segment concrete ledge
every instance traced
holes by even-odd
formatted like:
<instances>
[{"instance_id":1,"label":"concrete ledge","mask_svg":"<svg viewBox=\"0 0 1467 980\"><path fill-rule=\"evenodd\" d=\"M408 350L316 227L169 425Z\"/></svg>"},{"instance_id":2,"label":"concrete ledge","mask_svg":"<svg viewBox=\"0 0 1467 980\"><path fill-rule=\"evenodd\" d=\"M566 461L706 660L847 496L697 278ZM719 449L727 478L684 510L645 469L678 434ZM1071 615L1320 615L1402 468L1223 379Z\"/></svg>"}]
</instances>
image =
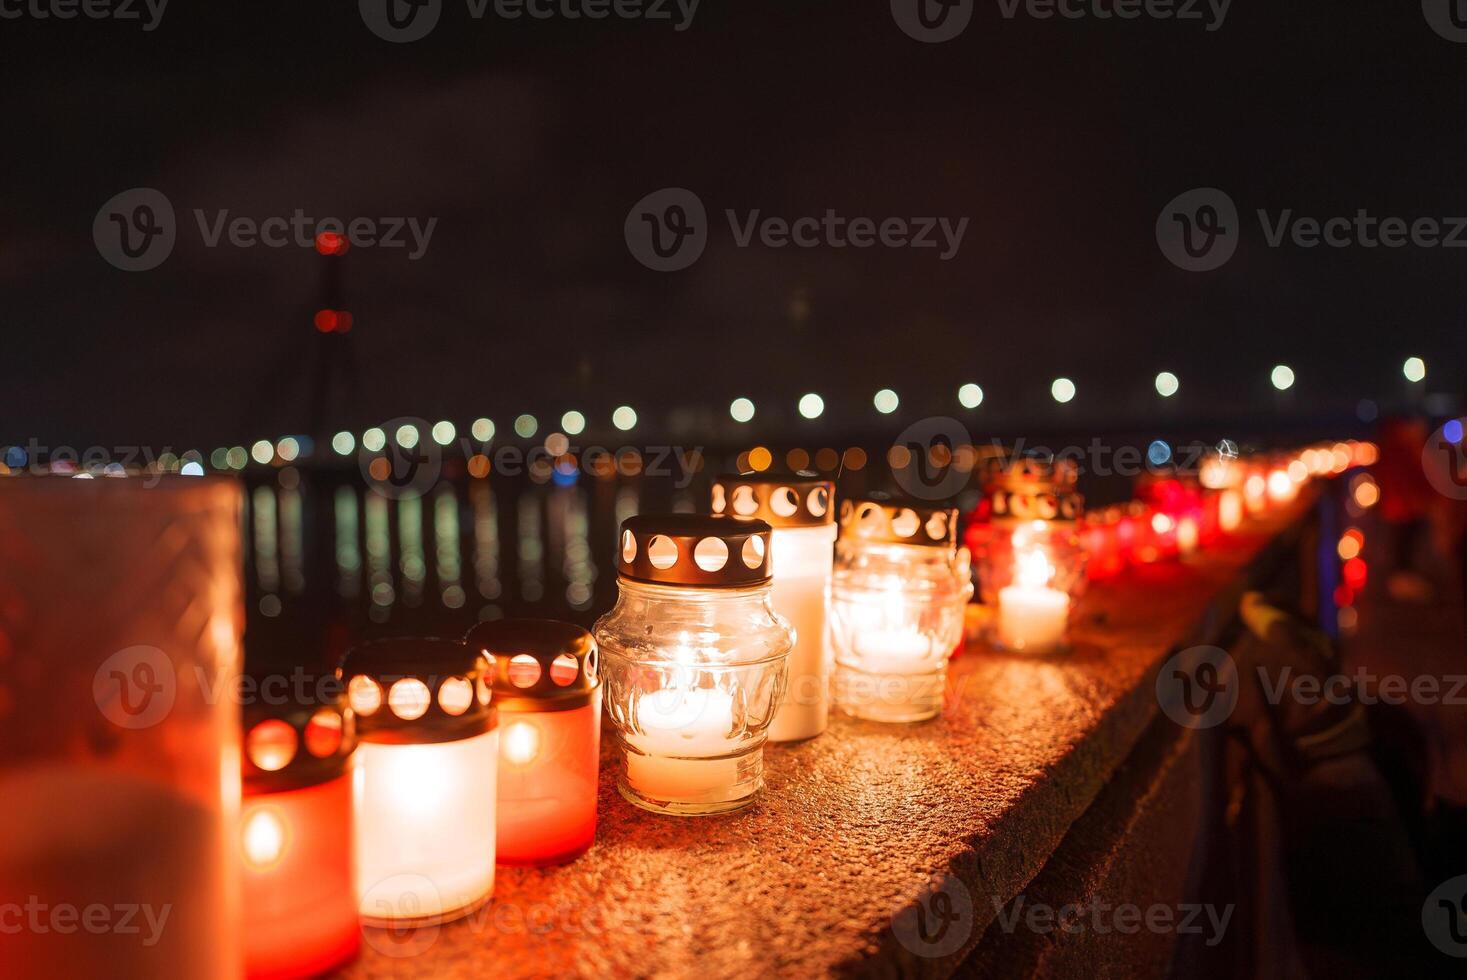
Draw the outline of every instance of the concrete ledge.
<instances>
[{"instance_id":1,"label":"concrete ledge","mask_svg":"<svg viewBox=\"0 0 1467 980\"><path fill-rule=\"evenodd\" d=\"M947 976L978 943L1000 907L1022 891L1049 862L1157 715L1154 672L1174 649L1211 640L1232 620L1238 593L1290 557L1288 539L1310 502L1302 499L1292 511L1188 562L1147 567L1088 593L1079 609L1072 654L1054 659L1020 658L973 646L954 663L943 717L903 729L837 718L827 735L802 745L766 750L767 790L753 810L725 817L684 820L646 814L619 798L608 765L603 766L597 845L574 865L543 871L501 868L494 901L471 919L413 935L370 934L362 959L343 974L350 977L719 976ZM954 876L974 898L970 920L951 952L913 938L906 924L932 891L934 877Z\"/></svg>"}]
</instances>

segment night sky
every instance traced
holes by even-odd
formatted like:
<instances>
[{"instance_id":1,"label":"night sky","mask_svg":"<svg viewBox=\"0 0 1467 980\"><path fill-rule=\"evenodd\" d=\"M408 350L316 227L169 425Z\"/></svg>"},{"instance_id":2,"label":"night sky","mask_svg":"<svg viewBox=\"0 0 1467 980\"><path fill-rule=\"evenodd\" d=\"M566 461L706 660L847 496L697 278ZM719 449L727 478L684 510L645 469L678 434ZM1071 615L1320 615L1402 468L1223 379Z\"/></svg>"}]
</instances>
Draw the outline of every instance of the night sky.
<instances>
[{"instance_id":1,"label":"night sky","mask_svg":"<svg viewBox=\"0 0 1467 980\"><path fill-rule=\"evenodd\" d=\"M1004 18L998 0L977 0L967 31L947 44L918 43L898 29L887 1L705 0L687 31L666 22L472 19L463 0L447 0L437 29L417 43L389 44L367 30L354 2L175 3L149 33L135 21L0 19L0 116L5 122L5 179L0 190L0 441L211 448L308 430L320 364L333 366L324 425L357 429L400 415L469 420L580 409L603 431L614 405L636 405L649 435L679 420L712 439L728 432L727 403L746 394L760 407L753 432L800 432L794 402L806 390L825 396L827 431L857 431L958 410L957 385L978 381L987 400L969 419L976 433L1060 421L1079 427L1144 424L1162 407L1151 378L1165 368L1183 379L1171 421L1293 417L1349 422L1360 397L1399 398L1406 355L1426 357L1431 391L1463 390L1467 249L1267 246L1255 212L1406 218L1467 216L1467 45L1438 37L1416 3L1234 1L1216 32L1197 21ZM425 255L362 247L331 261L306 248L206 248L193 209L261 219L299 209L312 216L437 218ZM931 250L736 247L723 209L774 216L967 217L961 250L948 262ZM1154 236L1158 213L1178 193L1208 185L1227 191L1243 216L1237 256L1213 273L1184 272L1165 259ZM694 190L710 212L710 244L696 265L674 274L647 270L629 253L622 227L634 202L665 186ZM158 269L130 274L106 264L92 240L93 219L106 200L134 186L160 189L177 211L178 245ZM356 319L347 337L322 337L312 326L327 263L339 261L343 303ZM1268 369L1289 362L1300 379L1287 401L1268 388ZM889 385L903 396L894 421L875 415L871 394ZM1047 394L1055 375L1074 378L1080 396L1060 409Z\"/></svg>"}]
</instances>

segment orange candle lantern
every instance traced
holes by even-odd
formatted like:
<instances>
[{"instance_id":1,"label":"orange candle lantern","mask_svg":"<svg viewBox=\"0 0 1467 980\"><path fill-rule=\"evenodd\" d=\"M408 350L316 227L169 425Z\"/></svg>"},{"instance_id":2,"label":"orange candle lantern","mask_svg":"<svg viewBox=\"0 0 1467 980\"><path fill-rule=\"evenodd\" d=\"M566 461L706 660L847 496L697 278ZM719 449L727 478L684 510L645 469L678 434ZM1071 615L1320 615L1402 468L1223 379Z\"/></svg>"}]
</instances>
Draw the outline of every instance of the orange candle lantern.
<instances>
[{"instance_id":1,"label":"orange candle lantern","mask_svg":"<svg viewBox=\"0 0 1467 980\"><path fill-rule=\"evenodd\" d=\"M601 691L596 643L589 632L572 624L548 620L515 619L484 622L470 630L464 645L488 660L494 701L501 719L497 785L497 863L509 865L545 866L571 861L591 848L595 836L600 745Z\"/></svg>"},{"instance_id":2,"label":"orange candle lantern","mask_svg":"<svg viewBox=\"0 0 1467 980\"><path fill-rule=\"evenodd\" d=\"M1203 491L1204 507L1202 538L1204 543L1209 543L1224 535L1234 533L1242 523L1245 507L1242 485L1245 478L1245 467L1237 457L1237 448L1229 443L1224 443L1202 463L1199 472L1199 481Z\"/></svg>"},{"instance_id":3,"label":"orange candle lantern","mask_svg":"<svg viewBox=\"0 0 1467 980\"><path fill-rule=\"evenodd\" d=\"M348 652L341 669L349 704L357 718L359 741L354 789L359 908L364 923L375 926L439 923L466 915L488 900L494 887L498 732L487 661L460 643L434 639L393 639L364 644Z\"/></svg>"},{"instance_id":4,"label":"orange candle lantern","mask_svg":"<svg viewBox=\"0 0 1467 980\"><path fill-rule=\"evenodd\" d=\"M356 744L352 714L342 703L340 684L330 677L320 680L307 678L300 697L285 705L257 703L245 707L240 844L244 906L246 975L259 980L315 976L354 958L360 944L354 877L351 756Z\"/></svg>"}]
</instances>

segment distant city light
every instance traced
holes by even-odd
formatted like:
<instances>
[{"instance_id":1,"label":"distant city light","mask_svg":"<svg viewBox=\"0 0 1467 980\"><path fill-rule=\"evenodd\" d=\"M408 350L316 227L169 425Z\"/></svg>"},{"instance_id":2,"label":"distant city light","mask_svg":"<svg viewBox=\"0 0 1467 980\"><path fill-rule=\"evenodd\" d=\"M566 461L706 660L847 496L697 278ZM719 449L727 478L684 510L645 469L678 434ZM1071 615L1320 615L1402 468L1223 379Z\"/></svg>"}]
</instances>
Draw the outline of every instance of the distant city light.
<instances>
[{"instance_id":1,"label":"distant city light","mask_svg":"<svg viewBox=\"0 0 1467 980\"><path fill-rule=\"evenodd\" d=\"M403 448L411 449L416 447L420 439L420 435L416 426L411 423L404 423L396 430L394 438L397 444Z\"/></svg>"},{"instance_id":2,"label":"distant city light","mask_svg":"<svg viewBox=\"0 0 1467 980\"><path fill-rule=\"evenodd\" d=\"M361 442L363 447L371 452L378 452L385 448L386 438L384 430L378 427L371 427L363 433Z\"/></svg>"},{"instance_id":3,"label":"distant city light","mask_svg":"<svg viewBox=\"0 0 1467 980\"><path fill-rule=\"evenodd\" d=\"M1271 382L1278 391L1285 391L1292 387L1295 382L1295 375L1293 369L1286 365L1281 364L1274 367L1271 373Z\"/></svg>"},{"instance_id":4,"label":"distant city light","mask_svg":"<svg viewBox=\"0 0 1467 980\"><path fill-rule=\"evenodd\" d=\"M755 406L752 400L745 397L741 397L734 400L730 405L729 412L733 420L740 423L746 423L752 420L755 414Z\"/></svg>"},{"instance_id":5,"label":"distant city light","mask_svg":"<svg viewBox=\"0 0 1467 980\"><path fill-rule=\"evenodd\" d=\"M564 413L561 419L561 428L569 435L579 435L584 431L586 423L585 415L578 411L572 410Z\"/></svg>"},{"instance_id":6,"label":"distant city light","mask_svg":"<svg viewBox=\"0 0 1467 980\"><path fill-rule=\"evenodd\" d=\"M1176 394L1180 387L1179 380L1175 374L1167 371L1158 373L1155 379L1155 389L1162 398L1168 398Z\"/></svg>"},{"instance_id":7,"label":"distant city light","mask_svg":"<svg viewBox=\"0 0 1467 980\"><path fill-rule=\"evenodd\" d=\"M184 476L204 476L204 469L201 463L197 461L191 460L183 465L179 473Z\"/></svg>"},{"instance_id":8,"label":"distant city light","mask_svg":"<svg viewBox=\"0 0 1467 980\"><path fill-rule=\"evenodd\" d=\"M1445 423L1442 430L1443 436L1448 443L1457 444L1461 444L1463 440L1464 430L1462 419L1452 419Z\"/></svg>"},{"instance_id":9,"label":"distant city light","mask_svg":"<svg viewBox=\"0 0 1467 980\"><path fill-rule=\"evenodd\" d=\"M515 433L520 437L526 439L533 437L538 430L538 421L532 414L521 414L514 420L513 427Z\"/></svg>"},{"instance_id":10,"label":"distant city light","mask_svg":"<svg viewBox=\"0 0 1467 980\"><path fill-rule=\"evenodd\" d=\"M210 465L216 470L223 470L229 468L228 455L230 451L226 448L217 448L210 454Z\"/></svg>"},{"instance_id":11,"label":"distant city light","mask_svg":"<svg viewBox=\"0 0 1467 980\"><path fill-rule=\"evenodd\" d=\"M248 451L242 446L236 446L229 449L227 454L226 461L230 468L237 470L243 470L247 464L249 459Z\"/></svg>"},{"instance_id":12,"label":"distant city light","mask_svg":"<svg viewBox=\"0 0 1467 980\"><path fill-rule=\"evenodd\" d=\"M284 462L294 462L300 454L300 444L296 438L287 436L278 441L275 448L276 455Z\"/></svg>"},{"instance_id":13,"label":"distant city light","mask_svg":"<svg viewBox=\"0 0 1467 980\"><path fill-rule=\"evenodd\" d=\"M975 383L968 383L959 387L958 398L961 406L970 409L978 407L984 399L983 389Z\"/></svg>"},{"instance_id":14,"label":"distant city light","mask_svg":"<svg viewBox=\"0 0 1467 980\"><path fill-rule=\"evenodd\" d=\"M807 393L800 398L798 404L799 413L805 418L811 420L819 418L824 412L824 402L820 395L813 393Z\"/></svg>"},{"instance_id":15,"label":"distant city light","mask_svg":"<svg viewBox=\"0 0 1467 980\"><path fill-rule=\"evenodd\" d=\"M430 431L435 442L442 446L447 446L452 443L456 435L456 427L449 421L443 420L436 423Z\"/></svg>"},{"instance_id":16,"label":"distant city light","mask_svg":"<svg viewBox=\"0 0 1467 980\"><path fill-rule=\"evenodd\" d=\"M259 440L251 446L251 458L256 462L260 464L267 464L273 459L274 451L273 445L267 440Z\"/></svg>"},{"instance_id":17,"label":"distant city light","mask_svg":"<svg viewBox=\"0 0 1467 980\"><path fill-rule=\"evenodd\" d=\"M481 417L473 422L471 426L471 434L474 439L482 444L491 441L496 431L494 422L488 418Z\"/></svg>"},{"instance_id":18,"label":"distant city light","mask_svg":"<svg viewBox=\"0 0 1467 980\"><path fill-rule=\"evenodd\" d=\"M889 388L878 391L873 398L873 403L877 411L883 414L890 414L896 411L899 406L899 398L896 392Z\"/></svg>"},{"instance_id":19,"label":"distant city light","mask_svg":"<svg viewBox=\"0 0 1467 980\"><path fill-rule=\"evenodd\" d=\"M1155 440L1148 446L1147 457L1151 464L1158 467L1163 466L1171 461L1173 453L1169 444L1163 440Z\"/></svg>"},{"instance_id":20,"label":"distant city light","mask_svg":"<svg viewBox=\"0 0 1467 980\"><path fill-rule=\"evenodd\" d=\"M1051 394L1055 401L1062 404L1070 402L1076 396L1076 386L1069 378L1061 377L1054 380L1051 386Z\"/></svg>"},{"instance_id":21,"label":"distant city light","mask_svg":"<svg viewBox=\"0 0 1467 980\"><path fill-rule=\"evenodd\" d=\"M1426 374L1426 365L1422 358L1414 356L1406 359L1402 368L1404 376L1409 382L1416 383L1424 381Z\"/></svg>"},{"instance_id":22,"label":"distant city light","mask_svg":"<svg viewBox=\"0 0 1467 980\"><path fill-rule=\"evenodd\" d=\"M348 431L340 431L333 436L332 443L332 448L338 454L344 456L350 455L353 451L355 447L355 439L352 433Z\"/></svg>"},{"instance_id":23,"label":"distant city light","mask_svg":"<svg viewBox=\"0 0 1467 980\"><path fill-rule=\"evenodd\" d=\"M619 431L630 431L636 426L638 419L636 411L629 406L624 405L615 409L612 415L612 423Z\"/></svg>"}]
</instances>

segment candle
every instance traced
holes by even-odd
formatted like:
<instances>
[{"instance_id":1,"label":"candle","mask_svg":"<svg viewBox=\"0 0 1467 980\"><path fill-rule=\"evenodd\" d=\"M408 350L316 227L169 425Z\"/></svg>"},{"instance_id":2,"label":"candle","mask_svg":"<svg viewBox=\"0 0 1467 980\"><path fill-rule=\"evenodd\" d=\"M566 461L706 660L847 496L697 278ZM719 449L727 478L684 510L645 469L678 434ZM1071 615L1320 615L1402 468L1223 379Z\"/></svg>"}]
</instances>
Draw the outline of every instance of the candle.
<instances>
[{"instance_id":1,"label":"candle","mask_svg":"<svg viewBox=\"0 0 1467 980\"><path fill-rule=\"evenodd\" d=\"M238 978L242 972L237 848L240 740L239 701L230 695L240 667L241 592L238 485L216 478L98 479L29 477L0 480L0 594L6 598L0 669L0 973L8 980L98 976L136 980L160 977ZM15 929L21 917L53 927Z\"/></svg>"},{"instance_id":2,"label":"candle","mask_svg":"<svg viewBox=\"0 0 1467 980\"><path fill-rule=\"evenodd\" d=\"M829 713L829 653L827 637L827 604L836 532L833 484L806 473L780 475L766 474L721 478L711 485L712 513L742 520L759 519L772 526L771 551L773 566L773 606L794 627L796 640L789 662L789 679L769 731L770 741L787 742L813 738L827 729Z\"/></svg>"},{"instance_id":3,"label":"candle","mask_svg":"<svg viewBox=\"0 0 1467 980\"><path fill-rule=\"evenodd\" d=\"M1242 495L1236 488L1230 488L1220 492L1217 504L1218 510L1218 529L1224 533L1233 533L1241 526L1244 514L1244 507Z\"/></svg>"},{"instance_id":4,"label":"candle","mask_svg":"<svg viewBox=\"0 0 1467 980\"><path fill-rule=\"evenodd\" d=\"M351 755L356 745L351 718L344 711L339 684L332 678L321 683L309 678L296 698L282 705L261 699L246 706L243 759L243 798L239 842L243 886L247 976L254 980L281 980L320 975L355 957L360 944L354 873Z\"/></svg>"},{"instance_id":5,"label":"candle","mask_svg":"<svg viewBox=\"0 0 1467 980\"><path fill-rule=\"evenodd\" d=\"M625 741L634 751L627 756L627 780L636 791L648 797L693 800L717 799L727 786L740 781L739 760L709 759L725 751L734 725L733 697L725 692L707 689L686 691L668 687L643 698L638 707L638 718L643 734L629 735Z\"/></svg>"},{"instance_id":6,"label":"candle","mask_svg":"<svg viewBox=\"0 0 1467 980\"><path fill-rule=\"evenodd\" d=\"M496 774L499 749L497 718L486 677L487 663L460 643L431 639L394 639L365 644L347 652L341 671L351 706L357 715L360 740L355 773L354 808L357 827L358 908L368 925L385 926L400 922L438 923L465 915L489 899L494 884Z\"/></svg>"},{"instance_id":7,"label":"candle","mask_svg":"<svg viewBox=\"0 0 1467 980\"><path fill-rule=\"evenodd\" d=\"M1041 547L1031 546L1016 554L1017 569L1014 583L1000 590L998 636L1000 645L1009 650L1036 653L1048 653L1061 648L1064 643L1070 601L1067 593L1050 587L1056 570Z\"/></svg>"},{"instance_id":8,"label":"candle","mask_svg":"<svg viewBox=\"0 0 1467 980\"><path fill-rule=\"evenodd\" d=\"M593 632L603 654L609 714L615 727L622 767L617 780L620 793L634 804L655 812L689 816L724 812L748 806L762 786L762 749L786 680L793 630L771 607L770 526L762 521L688 515L634 516L623 523L618 559L618 599L615 607L598 621Z\"/></svg>"},{"instance_id":9,"label":"candle","mask_svg":"<svg viewBox=\"0 0 1467 980\"><path fill-rule=\"evenodd\" d=\"M482 622L468 632L465 645L485 658L501 722L497 784L496 861L503 865L543 866L571 861L591 848L595 838L599 762L601 697L595 641L586 630L569 623L548 620L512 619Z\"/></svg>"},{"instance_id":10,"label":"candle","mask_svg":"<svg viewBox=\"0 0 1467 980\"><path fill-rule=\"evenodd\" d=\"M841 709L855 717L888 722L915 722L935 717L941 710L948 660L963 639L963 610L972 592L966 556L956 549L956 511L877 497L842 504L831 605L831 633L836 659L835 694Z\"/></svg>"}]
</instances>

